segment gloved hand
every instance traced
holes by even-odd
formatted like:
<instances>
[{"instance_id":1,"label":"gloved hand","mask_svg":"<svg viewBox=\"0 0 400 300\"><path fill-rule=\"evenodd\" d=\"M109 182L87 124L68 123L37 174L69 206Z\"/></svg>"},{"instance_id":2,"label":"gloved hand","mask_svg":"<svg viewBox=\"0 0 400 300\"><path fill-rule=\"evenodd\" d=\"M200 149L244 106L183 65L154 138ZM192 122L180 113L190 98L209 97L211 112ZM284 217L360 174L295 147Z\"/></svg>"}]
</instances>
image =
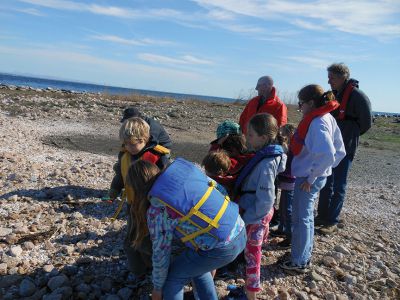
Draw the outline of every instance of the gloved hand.
<instances>
[{"instance_id":1,"label":"gloved hand","mask_svg":"<svg viewBox=\"0 0 400 300\"><path fill-rule=\"evenodd\" d=\"M103 201L113 202L118 196L119 194L119 192L114 189L113 190L112 188L108 191L107 196L103 197L102 200Z\"/></svg>"}]
</instances>

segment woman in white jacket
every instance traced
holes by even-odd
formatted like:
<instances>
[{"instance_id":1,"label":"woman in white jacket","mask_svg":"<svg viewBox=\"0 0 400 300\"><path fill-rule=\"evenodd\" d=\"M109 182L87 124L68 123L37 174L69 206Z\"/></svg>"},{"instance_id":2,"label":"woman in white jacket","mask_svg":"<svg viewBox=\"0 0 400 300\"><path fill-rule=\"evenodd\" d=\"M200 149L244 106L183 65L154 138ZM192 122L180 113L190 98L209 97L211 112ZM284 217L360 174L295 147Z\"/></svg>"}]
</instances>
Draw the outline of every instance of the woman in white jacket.
<instances>
[{"instance_id":1,"label":"woman in white jacket","mask_svg":"<svg viewBox=\"0 0 400 300\"><path fill-rule=\"evenodd\" d=\"M300 90L298 95L299 101L299 106L303 113L303 117L291 141L290 147L294 155L292 163L292 175L296 177L292 213L292 236L291 259L282 263L281 267L286 270L291 270L303 273L307 271L310 263L313 245L314 233L314 202L319 192L326 183L326 179L332 172L332 167L337 166L346 153L340 130L330 112L336 109L339 105L331 91L324 93L323 88L318 85L307 85Z\"/></svg>"}]
</instances>

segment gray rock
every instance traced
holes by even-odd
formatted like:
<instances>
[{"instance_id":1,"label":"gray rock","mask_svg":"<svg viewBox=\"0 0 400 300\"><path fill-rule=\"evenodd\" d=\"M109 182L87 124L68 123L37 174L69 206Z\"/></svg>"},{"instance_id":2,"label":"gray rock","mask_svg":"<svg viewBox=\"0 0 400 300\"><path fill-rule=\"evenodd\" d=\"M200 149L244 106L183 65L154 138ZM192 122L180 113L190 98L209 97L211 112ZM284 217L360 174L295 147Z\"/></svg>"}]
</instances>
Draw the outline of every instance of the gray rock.
<instances>
[{"instance_id":1,"label":"gray rock","mask_svg":"<svg viewBox=\"0 0 400 300\"><path fill-rule=\"evenodd\" d=\"M315 271L313 270L310 275L312 279L316 281L320 281L325 282L325 279Z\"/></svg>"},{"instance_id":2,"label":"gray rock","mask_svg":"<svg viewBox=\"0 0 400 300\"><path fill-rule=\"evenodd\" d=\"M30 250L34 249L35 245L30 241L25 241L23 245L26 250Z\"/></svg>"},{"instance_id":3,"label":"gray rock","mask_svg":"<svg viewBox=\"0 0 400 300\"><path fill-rule=\"evenodd\" d=\"M13 274L14 275L9 275L1 276L0 279L0 288L4 288L12 286L18 284L22 279L23 278L19 275Z\"/></svg>"},{"instance_id":4,"label":"gray rock","mask_svg":"<svg viewBox=\"0 0 400 300\"><path fill-rule=\"evenodd\" d=\"M62 294L55 294L51 293L51 294L44 295L42 300L63 300L63 298Z\"/></svg>"},{"instance_id":5,"label":"gray rock","mask_svg":"<svg viewBox=\"0 0 400 300\"><path fill-rule=\"evenodd\" d=\"M324 258L323 256L323 264L328 267L333 267L337 265L337 263L335 259L333 257L329 256L325 256Z\"/></svg>"},{"instance_id":6,"label":"gray rock","mask_svg":"<svg viewBox=\"0 0 400 300\"><path fill-rule=\"evenodd\" d=\"M72 288L68 286L62 286L64 287L60 287L53 291L52 294L56 295L57 294L62 295L62 299L65 300L70 299L71 295L72 297L73 292Z\"/></svg>"},{"instance_id":7,"label":"gray rock","mask_svg":"<svg viewBox=\"0 0 400 300\"><path fill-rule=\"evenodd\" d=\"M3 237L8 235L12 233L12 229L8 228L0 227L0 237Z\"/></svg>"},{"instance_id":8,"label":"gray rock","mask_svg":"<svg viewBox=\"0 0 400 300\"><path fill-rule=\"evenodd\" d=\"M336 300L336 295L333 293L328 293L325 295L325 299L328 300Z\"/></svg>"},{"instance_id":9,"label":"gray rock","mask_svg":"<svg viewBox=\"0 0 400 300\"><path fill-rule=\"evenodd\" d=\"M108 296L104 299L107 300L121 300L121 298L117 295L106 295Z\"/></svg>"},{"instance_id":10,"label":"gray rock","mask_svg":"<svg viewBox=\"0 0 400 300\"><path fill-rule=\"evenodd\" d=\"M333 257L337 263L338 265L344 258L344 254L335 251L331 253L331 257Z\"/></svg>"},{"instance_id":11,"label":"gray rock","mask_svg":"<svg viewBox=\"0 0 400 300\"><path fill-rule=\"evenodd\" d=\"M133 293L132 289L128 288L129 287L124 287L119 290L117 294L118 294L118 296L122 299L130 299Z\"/></svg>"},{"instance_id":12,"label":"gray rock","mask_svg":"<svg viewBox=\"0 0 400 300\"><path fill-rule=\"evenodd\" d=\"M354 233L356 234L353 234L353 239L357 241L362 241L363 239L358 233Z\"/></svg>"},{"instance_id":13,"label":"gray rock","mask_svg":"<svg viewBox=\"0 0 400 300\"><path fill-rule=\"evenodd\" d=\"M349 255L351 254L349 250L345 247L342 245L336 245L334 248L335 251L341 253L345 255Z\"/></svg>"},{"instance_id":14,"label":"gray rock","mask_svg":"<svg viewBox=\"0 0 400 300\"><path fill-rule=\"evenodd\" d=\"M0 275L6 275L7 273L8 266L7 263L0 263Z\"/></svg>"},{"instance_id":15,"label":"gray rock","mask_svg":"<svg viewBox=\"0 0 400 300\"><path fill-rule=\"evenodd\" d=\"M69 284L69 280L67 276L63 275L60 275L53 277L48 281L47 286L53 291L60 287L61 287L65 286Z\"/></svg>"},{"instance_id":16,"label":"gray rock","mask_svg":"<svg viewBox=\"0 0 400 300\"><path fill-rule=\"evenodd\" d=\"M104 279L101 284L101 290L108 292L111 291L111 290L113 286L113 280L111 278L108 277L104 278Z\"/></svg>"},{"instance_id":17,"label":"gray rock","mask_svg":"<svg viewBox=\"0 0 400 300\"><path fill-rule=\"evenodd\" d=\"M348 274L347 273L344 277L344 281L348 284L351 285L355 285L357 282L357 278L354 276L352 276Z\"/></svg>"},{"instance_id":18,"label":"gray rock","mask_svg":"<svg viewBox=\"0 0 400 300\"><path fill-rule=\"evenodd\" d=\"M13 246L10 248L10 252L11 256L15 257L19 257L22 253L23 251L20 245L16 245L18 246Z\"/></svg>"},{"instance_id":19,"label":"gray rock","mask_svg":"<svg viewBox=\"0 0 400 300\"><path fill-rule=\"evenodd\" d=\"M19 292L20 296L25 297L26 297L30 296L34 294L37 288L35 284L29 279L23 279L19 287Z\"/></svg>"},{"instance_id":20,"label":"gray rock","mask_svg":"<svg viewBox=\"0 0 400 300\"><path fill-rule=\"evenodd\" d=\"M79 284L79 285L75 287L75 289L77 292L81 292L86 294L90 293L91 289L91 288L88 284L84 283L83 283Z\"/></svg>"}]
</instances>

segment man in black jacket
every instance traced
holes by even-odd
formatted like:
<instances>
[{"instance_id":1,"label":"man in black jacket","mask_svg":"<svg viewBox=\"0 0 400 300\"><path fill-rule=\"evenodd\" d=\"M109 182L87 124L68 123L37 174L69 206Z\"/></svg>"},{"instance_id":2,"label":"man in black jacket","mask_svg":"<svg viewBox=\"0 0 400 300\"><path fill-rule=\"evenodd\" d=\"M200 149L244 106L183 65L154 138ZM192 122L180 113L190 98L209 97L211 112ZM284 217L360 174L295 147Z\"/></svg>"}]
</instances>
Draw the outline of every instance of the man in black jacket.
<instances>
[{"instance_id":1,"label":"man in black jacket","mask_svg":"<svg viewBox=\"0 0 400 300\"><path fill-rule=\"evenodd\" d=\"M350 72L348 67L342 63L330 65L327 69L328 73L328 81L340 104L339 108L331 113L334 116L341 131L346 151L346 155L337 167L332 170L332 174L327 179L327 183L320 193L318 209L318 215L315 220L316 226L321 225L320 233L329 234L336 231L340 213L344 202L348 175L358 144L360 135L368 131L372 124L371 105L368 98L358 87L358 81L350 78Z\"/></svg>"}]
</instances>

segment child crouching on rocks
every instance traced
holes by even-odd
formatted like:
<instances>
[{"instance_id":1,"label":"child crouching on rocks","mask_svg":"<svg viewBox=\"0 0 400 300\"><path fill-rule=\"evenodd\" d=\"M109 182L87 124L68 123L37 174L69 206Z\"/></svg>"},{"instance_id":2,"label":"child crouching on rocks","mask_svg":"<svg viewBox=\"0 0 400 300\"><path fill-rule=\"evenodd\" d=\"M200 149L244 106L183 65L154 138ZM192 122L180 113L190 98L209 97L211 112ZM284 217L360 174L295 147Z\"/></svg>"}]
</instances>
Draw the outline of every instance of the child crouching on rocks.
<instances>
[{"instance_id":1,"label":"child crouching on rocks","mask_svg":"<svg viewBox=\"0 0 400 300\"><path fill-rule=\"evenodd\" d=\"M228 155L230 161L228 170L220 171L219 174L215 173L210 176L220 184L224 186L233 200L233 189L237 178L241 170L254 155L254 153L247 151L246 142L245 138L241 132L239 124L228 120L226 120L217 126L217 140L211 142L211 145L208 159L213 158L215 163L220 164L220 167L227 167L227 160L222 157ZM210 153L217 151L225 151L214 156ZM214 165L214 167L210 166L215 169L218 165ZM203 163L206 168L207 171L207 166Z\"/></svg>"},{"instance_id":2,"label":"child crouching on rocks","mask_svg":"<svg viewBox=\"0 0 400 300\"><path fill-rule=\"evenodd\" d=\"M129 170L127 179L133 190L135 197L130 213L137 226L136 232L132 237L132 243L135 248L140 248L145 237L150 233L153 251L152 257L153 269L152 275L153 285L152 299L183 299L183 290L185 285L192 281L199 299L218 300L212 276L211 271L229 263L243 250L246 242L246 234L243 221L240 216L238 206L216 190L214 181L209 178L195 165L181 158L177 158L173 163L162 172L153 164L145 161L136 161ZM171 250L174 245L185 244L183 252L171 260Z\"/></svg>"},{"instance_id":3,"label":"child crouching on rocks","mask_svg":"<svg viewBox=\"0 0 400 300\"><path fill-rule=\"evenodd\" d=\"M251 300L256 298L256 294L262 290L260 282L260 271L262 248L263 241L266 240L269 230L269 223L273 215L273 206L275 198L275 188L274 183L278 173L284 171L286 160L286 156L281 145L282 140L279 134L279 128L276 120L271 114L258 114L252 117L248 124L246 139L252 150L256 151L255 155L246 165L241 171L235 183L235 194L239 195L239 206L242 211L242 217L245 223L248 237L245 250L246 270L246 290L247 298Z\"/></svg>"},{"instance_id":4,"label":"child crouching on rocks","mask_svg":"<svg viewBox=\"0 0 400 300\"><path fill-rule=\"evenodd\" d=\"M109 198L114 199L122 193L123 200L127 199L127 208L128 212L134 200L134 196L132 188L127 184L126 180L129 169L134 162L140 160L144 160L153 163L162 171L170 162L170 150L155 143L150 137L150 128L147 122L142 119L137 117L133 117L123 122L119 132L119 137L123 145L123 150L119 153L117 162L114 166L115 175L112 181L109 193ZM151 242L148 236L144 237L141 247L134 249L131 245L132 241L131 238L136 231L137 226L128 213L128 220L127 226L128 230L128 234L124 242L124 249L127 256L129 270L138 277L145 274L147 269L151 267L151 252L152 254Z\"/></svg>"}]
</instances>

